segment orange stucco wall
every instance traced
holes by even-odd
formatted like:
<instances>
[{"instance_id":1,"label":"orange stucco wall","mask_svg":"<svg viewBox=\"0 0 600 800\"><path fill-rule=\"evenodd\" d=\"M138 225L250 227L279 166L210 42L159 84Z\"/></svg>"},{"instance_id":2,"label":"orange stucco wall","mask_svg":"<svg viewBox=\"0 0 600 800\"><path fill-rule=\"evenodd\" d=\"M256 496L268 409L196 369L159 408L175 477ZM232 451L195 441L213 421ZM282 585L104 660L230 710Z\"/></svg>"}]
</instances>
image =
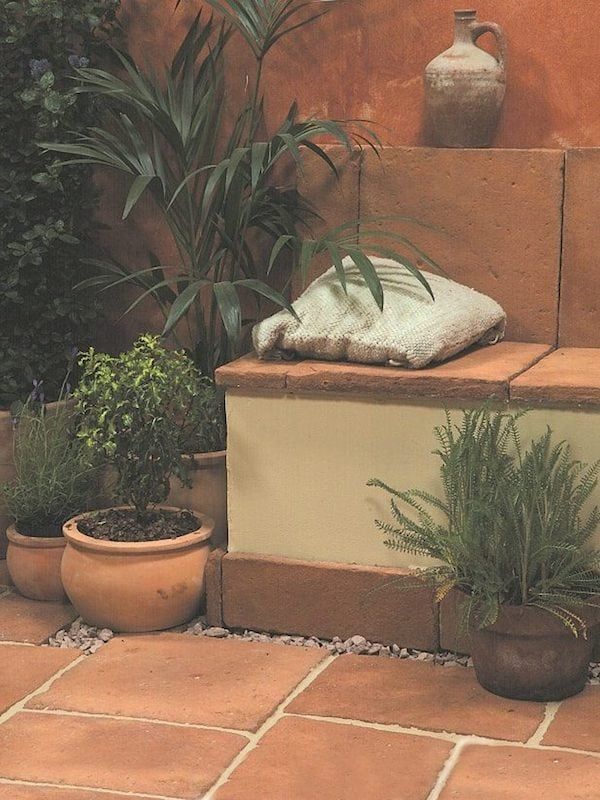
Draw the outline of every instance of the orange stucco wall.
<instances>
[{"instance_id":1,"label":"orange stucco wall","mask_svg":"<svg viewBox=\"0 0 600 800\"><path fill-rule=\"evenodd\" d=\"M269 118L274 122L286 112L291 99L297 96L303 113L349 118L367 118L382 124L382 137L387 144L409 145L422 144L422 71L429 60L452 43L452 9L462 6L458 0L335 0L321 5L332 9L327 17L287 40L270 54L267 76ZM505 29L509 45L509 75L504 117L495 146L508 147L566 147L600 145L600 4L594 0L529 0L483 0L475 5L482 20L495 21ZM189 18L202 5L201 0L184 0L181 11L174 15L172 0L124 0L124 18L132 48L155 61L166 59ZM240 52L238 64L232 65L231 90L234 96L244 90L246 58Z\"/></svg>"},{"instance_id":2,"label":"orange stucco wall","mask_svg":"<svg viewBox=\"0 0 600 800\"><path fill-rule=\"evenodd\" d=\"M362 117L379 122L383 143L402 147L425 144L422 132L422 71L428 61L452 42L452 10L460 5L459 0L335 0L322 6L332 9L323 20L291 37L269 55L265 84L269 123L272 128L287 111L291 99L298 97L302 113L338 117ZM495 146L503 148L548 148L556 150L600 145L600 4L593 0L529 0L480 0L479 19L495 21L504 27L509 43L509 75L505 111ZM110 227L103 236L105 245L118 259L148 267L148 251L153 250L167 266L178 262L174 248L150 202L142 202L125 224L120 220L124 197L123 180L113 173L97 176L103 192L101 217ZM184 0L176 13L173 0L123 0L122 22L130 50L137 59L146 59L156 67L168 62L203 0ZM122 319L118 318L136 295L121 288L106 298L108 322L96 332L96 346L114 351L128 346L140 330L161 331L164 319L150 300ZM228 105L239 109L252 59L242 41L230 50ZM353 182L320 197L320 208L326 217L336 216L342 202L345 220L358 215L358 178ZM388 192L397 199L410 194L403 176L390 171L381 188L382 195ZM560 226L543 218L551 239ZM429 197L417 183L413 187L414 198ZM429 189L435 193L436 173L429 176ZM363 191L372 176L362 175ZM419 156L427 162L431 156L424 150ZM460 192L460 174L458 169L456 191ZM488 218L481 225L496 224Z\"/></svg>"}]
</instances>

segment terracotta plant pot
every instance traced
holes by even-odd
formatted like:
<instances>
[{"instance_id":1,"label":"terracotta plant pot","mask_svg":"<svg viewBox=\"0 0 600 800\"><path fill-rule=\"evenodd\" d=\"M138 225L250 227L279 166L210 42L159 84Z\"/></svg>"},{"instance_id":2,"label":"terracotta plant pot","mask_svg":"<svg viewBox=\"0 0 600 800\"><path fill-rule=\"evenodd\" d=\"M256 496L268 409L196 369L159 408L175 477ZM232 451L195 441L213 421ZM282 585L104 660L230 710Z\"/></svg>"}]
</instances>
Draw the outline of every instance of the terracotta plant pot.
<instances>
[{"instance_id":1,"label":"terracotta plant pot","mask_svg":"<svg viewBox=\"0 0 600 800\"><path fill-rule=\"evenodd\" d=\"M115 542L95 539L82 533L78 527L78 522L84 515L79 515L65 523L63 530L67 543L62 562L62 580L68 597L86 623L120 632L145 632L170 628L187 622L198 614L204 587L204 572L210 549L210 539L214 526L213 520L203 514L198 514L202 522L201 529L180 537L152 542ZM161 505L161 510L180 511L181 509Z\"/></svg>"},{"instance_id":2,"label":"terracotta plant pot","mask_svg":"<svg viewBox=\"0 0 600 800\"><path fill-rule=\"evenodd\" d=\"M190 488L180 485L178 481L173 480L168 502L174 506L206 514L214 520L215 528L211 540L213 548L227 548L227 491L226 450L217 452L200 454L184 457L189 466L189 473L192 484Z\"/></svg>"},{"instance_id":3,"label":"terracotta plant pot","mask_svg":"<svg viewBox=\"0 0 600 800\"><path fill-rule=\"evenodd\" d=\"M581 692L586 682L594 643L593 631L589 630L587 640L580 636L576 638L563 624L560 620L542 609L526 606L503 606L496 624L482 630L471 630L472 656L477 677L481 685L494 694L515 699L542 701L546 702L559 700ZM593 627L596 619L589 619L588 624Z\"/></svg>"},{"instance_id":4,"label":"terracotta plant pot","mask_svg":"<svg viewBox=\"0 0 600 800\"><path fill-rule=\"evenodd\" d=\"M67 600L61 579L61 562L66 543L65 537L38 537L21 535L12 524L6 531L8 541L7 566L10 576L17 590L24 596L34 600L53 601Z\"/></svg>"}]
</instances>

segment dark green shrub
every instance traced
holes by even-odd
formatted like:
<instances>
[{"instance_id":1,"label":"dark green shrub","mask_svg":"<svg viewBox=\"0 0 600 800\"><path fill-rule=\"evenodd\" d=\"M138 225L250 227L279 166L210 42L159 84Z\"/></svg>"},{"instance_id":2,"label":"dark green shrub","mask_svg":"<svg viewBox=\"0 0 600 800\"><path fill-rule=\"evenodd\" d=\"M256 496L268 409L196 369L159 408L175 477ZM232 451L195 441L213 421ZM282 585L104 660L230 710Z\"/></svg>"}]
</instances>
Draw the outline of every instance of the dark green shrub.
<instances>
[{"instance_id":1,"label":"dark green shrub","mask_svg":"<svg viewBox=\"0 0 600 800\"><path fill-rule=\"evenodd\" d=\"M79 435L91 451L113 468L116 473L116 494L118 499L134 506L140 518L144 518L148 506L162 503L168 498L171 476L187 481L182 452L182 432L196 401L206 387L201 388L200 383L204 380L184 352L166 350L157 337L142 334L131 350L116 357L90 350L82 359L83 374L75 394L80 421ZM197 430L197 419L193 428Z\"/></svg>"},{"instance_id":2,"label":"dark green shrub","mask_svg":"<svg viewBox=\"0 0 600 800\"><path fill-rule=\"evenodd\" d=\"M98 113L91 99L72 93L75 68L95 62L111 29L119 0L3 0L0 7L0 233L0 407L27 396L33 378L43 380L47 394L56 396L64 376L67 350L84 338L94 314L94 305L86 296L74 293L72 288L81 278L81 258L95 203L87 165L63 171L54 155L42 152L37 143L41 140L64 140L94 122Z\"/></svg>"}]
</instances>

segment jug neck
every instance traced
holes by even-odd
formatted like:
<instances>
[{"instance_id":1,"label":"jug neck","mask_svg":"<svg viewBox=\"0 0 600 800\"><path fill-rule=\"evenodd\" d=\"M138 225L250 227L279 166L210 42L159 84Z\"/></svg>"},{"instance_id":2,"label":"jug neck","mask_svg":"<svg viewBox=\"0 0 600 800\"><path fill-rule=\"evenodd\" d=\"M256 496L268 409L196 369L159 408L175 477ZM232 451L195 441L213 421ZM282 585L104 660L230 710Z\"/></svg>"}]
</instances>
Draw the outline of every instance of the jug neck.
<instances>
[{"instance_id":1,"label":"jug neck","mask_svg":"<svg viewBox=\"0 0 600 800\"><path fill-rule=\"evenodd\" d=\"M454 12L455 18L455 44L462 43L472 43L472 37L471 26L476 20L476 16L477 12L474 10L458 10Z\"/></svg>"}]
</instances>

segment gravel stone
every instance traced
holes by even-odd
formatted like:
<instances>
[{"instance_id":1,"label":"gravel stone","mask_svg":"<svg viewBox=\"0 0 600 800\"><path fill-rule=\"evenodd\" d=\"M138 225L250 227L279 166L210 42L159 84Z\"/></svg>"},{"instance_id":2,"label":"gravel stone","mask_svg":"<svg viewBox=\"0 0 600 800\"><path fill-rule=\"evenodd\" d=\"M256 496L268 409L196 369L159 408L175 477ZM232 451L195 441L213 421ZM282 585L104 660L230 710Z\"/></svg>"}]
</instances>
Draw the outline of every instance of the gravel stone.
<instances>
[{"instance_id":1,"label":"gravel stone","mask_svg":"<svg viewBox=\"0 0 600 800\"><path fill-rule=\"evenodd\" d=\"M227 629L220 627L212 627L203 631L204 635L211 638L225 638L229 636L229 632Z\"/></svg>"},{"instance_id":2,"label":"gravel stone","mask_svg":"<svg viewBox=\"0 0 600 800\"><path fill-rule=\"evenodd\" d=\"M313 636L306 637L284 634L270 634L258 631L242 630L231 630L224 627L209 626L204 616L193 620L185 630L185 634L213 638L230 638L238 640L261 642L270 642L287 646L298 646L320 649L335 655L356 654L366 656L417 660L436 664L447 667L473 668L473 659L466 655L443 651L436 654L404 647L396 643L389 645L368 641L364 636L356 635L344 640L337 636L329 640ZM67 628L60 630L48 640L48 646L66 649L77 649L86 656L96 652L114 637L114 632L107 628L100 629L87 625L79 618ZM589 684L600 685L600 662L590 663L588 678Z\"/></svg>"},{"instance_id":3,"label":"gravel stone","mask_svg":"<svg viewBox=\"0 0 600 800\"><path fill-rule=\"evenodd\" d=\"M105 644L113 638L114 632L107 628L99 629L94 626L88 626L79 618L72 623L68 628L60 630L52 637L50 637L48 644L52 647L57 647L63 649L76 649L85 655L90 655L96 652Z\"/></svg>"}]
</instances>

